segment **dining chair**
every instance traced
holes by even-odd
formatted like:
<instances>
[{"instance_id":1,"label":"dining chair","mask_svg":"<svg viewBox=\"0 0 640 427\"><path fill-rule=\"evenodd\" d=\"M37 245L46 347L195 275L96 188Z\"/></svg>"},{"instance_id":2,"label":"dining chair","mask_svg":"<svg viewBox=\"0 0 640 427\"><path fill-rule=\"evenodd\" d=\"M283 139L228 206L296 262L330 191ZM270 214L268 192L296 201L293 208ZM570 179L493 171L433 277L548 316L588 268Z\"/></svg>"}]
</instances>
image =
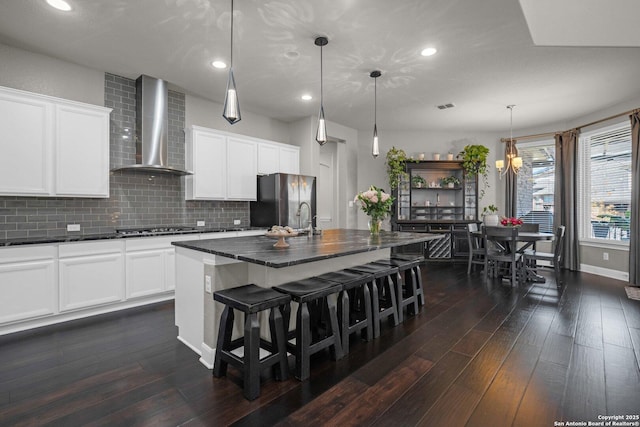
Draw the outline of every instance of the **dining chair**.
<instances>
[{"instance_id":1,"label":"dining chair","mask_svg":"<svg viewBox=\"0 0 640 427\"><path fill-rule=\"evenodd\" d=\"M526 267L535 273L537 273L537 269L543 266L537 264L537 261L545 261L550 263L550 267L554 268L554 274L557 286L561 284L561 270L563 259L563 250L565 231L565 226L558 226L555 232L553 245L554 245L553 253L550 253L533 250L526 250L524 253L524 258L523 262Z\"/></svg>"},{"instance_id":2,"label":"dining chair","mask_svg":"<svg viewBox=\"0 0 640 427\"><path fill-rule=\"evenodd\" d=\"M503 271L507 271L512 285L515 286L520 276L519 265L522 255L516 249L518 231L517 227L499 227L484 227L483 230L485 258L485 269L484 276L485 280L488 278L489 270L492 270L494 276L499 275Z\"/></svg>"},{"instance_id":3,"label":"dining chair","mask_svg":"<svg viewBox=\"0 0 640 427\"><path fill-rule=\"evenodd\" d=\"M519 232L528 232L539 233L539 223L524 223L519 226ZM518 245L519 247L519 251L522 252L530 247L534 250L536 249L536 242L528 243L524 243L520 242Z\"/></svg>"},{"instance_id":4,"label":"dining chair","mask_svg":"<svg viewBox=\"0 0 640 427\"><path fill-rule=\"evenodd\" d=\"M467 227L468 255L468 264L467 275L471 274L472 265L476 264L484 266L485 262L484 261L485 251L482 244L482 237L477 235L478 229L478 223L468 223Z\"/></svg>"}]
</instances>

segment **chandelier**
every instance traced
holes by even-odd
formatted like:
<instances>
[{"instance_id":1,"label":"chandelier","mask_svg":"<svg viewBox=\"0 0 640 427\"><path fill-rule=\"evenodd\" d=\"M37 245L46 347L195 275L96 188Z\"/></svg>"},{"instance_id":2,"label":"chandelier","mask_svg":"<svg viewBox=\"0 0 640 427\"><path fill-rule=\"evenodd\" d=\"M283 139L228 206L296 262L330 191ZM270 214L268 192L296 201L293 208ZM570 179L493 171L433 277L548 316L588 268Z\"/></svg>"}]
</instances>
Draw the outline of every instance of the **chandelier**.
<instances>
[{"instance_id":1,"label":"chandelier","mask_svg":"<svg viewBox=\"0 0 640 427\"><path fill-rule=\"evenodd\" d=\"M498 171L500 179L510 170L517 175L522 165L522 157L518 156L516 145L516 140L513 139L513 109L516 105L507 105L506 108L510 110L510 138L504 142L506 143L505 149L506 167L505 166L505 160L496 160L496 168Z\"/></svg>"}]
</instances>

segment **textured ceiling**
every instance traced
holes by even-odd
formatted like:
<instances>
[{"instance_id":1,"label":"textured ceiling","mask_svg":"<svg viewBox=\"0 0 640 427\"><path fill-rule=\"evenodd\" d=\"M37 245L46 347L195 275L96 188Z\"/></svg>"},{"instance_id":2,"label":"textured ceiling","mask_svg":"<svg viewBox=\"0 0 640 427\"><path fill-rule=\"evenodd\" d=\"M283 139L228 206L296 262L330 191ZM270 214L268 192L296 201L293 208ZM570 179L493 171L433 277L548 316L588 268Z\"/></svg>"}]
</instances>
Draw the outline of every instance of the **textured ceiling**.
<instances>
[{"instance_id":1,"label":"textured ceiling","mask_svg":"<svg viewBox=\"0 0 640 427\"><path fill-rule=\"evenodd\" d=\"M508 104L515 104L514 127L526 128L574 119L640 95L637 77L640 66L640 49L608 47L535 47L519 2L512 0L400 0L236 0L234 70L242 109L288 122L317 113L319 101L319 49L313 42L318 35L328 36L329 43L324 49L325 112L327 119L358 129L373 127L373 79L368 76L374 68L383 71L378 83L378 130L505 131L509 126ZM42 0L8 0L0 2L0 42L130 78L145 74L165 79L186 91L222 103L228 71L212 69L210 61L229 58L230 0L68 0L75 9L67 14L52 9ZM433 45L440 51L433 57L421 57L420 50ZM307 92L316 97L310 102L300 101L300 94ZM454 109L438 110L437 104L455 103Z\"/></svg>"}]
</instances>

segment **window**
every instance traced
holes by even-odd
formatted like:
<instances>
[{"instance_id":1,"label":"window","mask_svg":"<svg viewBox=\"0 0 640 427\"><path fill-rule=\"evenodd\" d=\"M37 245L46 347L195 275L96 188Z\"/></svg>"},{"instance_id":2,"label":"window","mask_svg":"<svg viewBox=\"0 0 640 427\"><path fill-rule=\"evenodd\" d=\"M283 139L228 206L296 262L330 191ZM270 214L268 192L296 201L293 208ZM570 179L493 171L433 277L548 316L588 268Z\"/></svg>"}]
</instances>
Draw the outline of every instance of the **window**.
<instances>
[{"instance_id":1,"label":"window","mask_svg":"<svg viewBox=\"0 0 640 427\"><path fill-rule=\"evenodd\" d=\"M517 210L516 215L526 223L538 223L540 232L553 232L554 191L555 179L555 140L546 140L544 141L518 144L518 153L522 158L523 164L517 176Z\"/></svg>"},{"instance_id":2,"label":"window","mask_svg":"<svg viewBox=\"0 0 640 427\"><path fill-rule=\"evenodd\" d=\"M631 191L631 134L630 123L611 126L584 134L580 137L579 152L579 215L580 239L601 242L628 244Z\"/></svg>"}]
</instances>

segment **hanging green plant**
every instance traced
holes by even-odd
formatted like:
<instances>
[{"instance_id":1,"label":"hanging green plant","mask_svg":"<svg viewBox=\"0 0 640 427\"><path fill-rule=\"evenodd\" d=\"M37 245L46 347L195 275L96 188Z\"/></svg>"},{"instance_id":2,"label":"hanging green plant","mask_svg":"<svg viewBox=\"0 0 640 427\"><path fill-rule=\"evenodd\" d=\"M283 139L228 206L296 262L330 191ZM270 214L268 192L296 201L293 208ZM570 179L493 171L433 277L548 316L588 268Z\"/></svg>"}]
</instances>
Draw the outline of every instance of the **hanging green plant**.
<instances>
[{"instance_id":1,"label":"hanging green plant","mask_svg":"<svg viewBox=\"0 0 640 427\"><path fill-rule=\"evenodd\" d=\"M465 172L465 176L471 178L475 176L479 177L482 176L482 187L479 194L479 199L482 199L485 193L485 189L489 188L487 159L490 149L483 145L466 145L463 150L456 156L463 161L462 165Z\"/></svg>"},{"instance_id":2,"label":"hanging green plant","mask_svg":"<svg viewBox=\"0 0 640 427\"><path fill-rule=\"evenodd\" d=\"M404 150L393 147L386 153L386 165L389 185L391 191L397 188L399 183L406 174L406 162L409 160Z\"/></svg>"}]
</instances>

